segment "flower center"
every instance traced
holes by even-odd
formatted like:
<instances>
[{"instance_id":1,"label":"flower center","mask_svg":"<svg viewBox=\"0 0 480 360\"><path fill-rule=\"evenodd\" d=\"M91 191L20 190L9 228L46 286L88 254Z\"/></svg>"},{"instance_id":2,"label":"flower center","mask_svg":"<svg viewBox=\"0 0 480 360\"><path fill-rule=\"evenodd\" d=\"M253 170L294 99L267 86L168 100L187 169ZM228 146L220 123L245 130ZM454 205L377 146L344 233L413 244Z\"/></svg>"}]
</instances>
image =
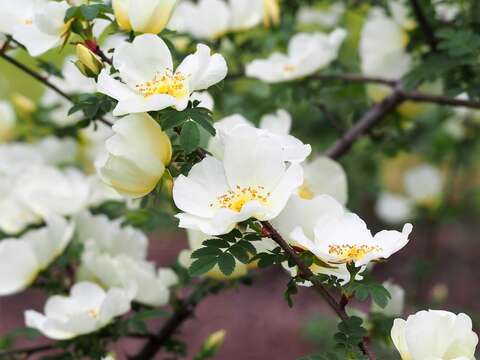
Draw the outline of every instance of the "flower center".
<instances>
[{"instance_id":1,"label":"flower center","mask_svg":"<svg viewBox=\"0 0 480 360\"><path fill-rule=\"evenodd\" d=\"M171 70L167 70L163 75L156 73L153 80L143 83L136 85L136 89L146 98L147 98L153 95L166 94L176 98L184 97L188 95L188 92L186 84L186 77L179 72L173 74Z\"/></svg>"},{"instance_id":2,"label":"flower center","mask_svg":"<svg viewBox=\"0 0 480 360\"><path fill-rule=\"evenodd\" d=\"M265 205L268 203L268 199L271 194L270 192L264 193L264 186L253 186L242 188L238 185L234 190L230 190L226 193L216 198L220 207L232 210L238 212L240 212L245 204L251 201L257 201ZM213 203L209 205L213 207Z\"/></svg>"},{"instance_id":3,"label":"flower center","mask_svg":"<svg viewBox=\"0 0 480 360\"><path fill-rule=\"evenodd\" d=\"M310 188L305 182L298 190L298 195L302 198L308 200L309 200L313 199L314 195L314 194Z\"/></svg>"},{"instance_id":4,"label":"flower center","mask_svg":"<svg viewBox=\"0 0 480 360\"><path fill-rule=\"evenodd\" d=\"M298 68L294 65L290 64L285 64L283 68L286 73L288 73L295 72L297 69Z\"/></svg>"},{"instance_id":5,"label":"flower center","mask_svg":"<svg viewBox=\"0 0 480 360\"><path fill-rule=\"evenodd\" d=\"M98 311L95 309L91 309L90 311L89 309L87 313L89 317L93 319L97 319L98 315Z\"/></svg>"},{"instance_id":6,"label":"flower center","mask_svg":"<svg viewBox=\"0 0 480 360\"><path fill-rule=\"evenodd\" d=\"M368 254L372 252L380 252L383 250L379 246L375 246L361 245L360 246L347 244L341 245L330 245L328 250L329 254L334 255L340 258L342 262L351 262L360 260L364 258Z\"/></svg>"}]
</instances>

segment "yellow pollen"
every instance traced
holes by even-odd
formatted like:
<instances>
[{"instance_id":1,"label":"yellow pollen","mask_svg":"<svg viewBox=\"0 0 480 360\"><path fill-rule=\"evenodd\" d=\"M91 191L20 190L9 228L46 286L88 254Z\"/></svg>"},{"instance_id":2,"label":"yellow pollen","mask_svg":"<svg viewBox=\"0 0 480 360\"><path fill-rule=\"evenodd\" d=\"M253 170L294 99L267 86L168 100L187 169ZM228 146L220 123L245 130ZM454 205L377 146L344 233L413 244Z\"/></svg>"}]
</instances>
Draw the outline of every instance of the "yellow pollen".
<instances>
[{"instance_id":1,"label":"yellow pollen","mask_svg":"<svg viewBox=\"0 0 480 360\"><path fill-rule=\"evenodd\" d=\"M167 70L162 76L158 73L154 76L153 80L149 81L136 85L136 89L146 98L147 98L153 95L166 94L176 98L184 97L188 95L188 91L186 85L186 77L179 73L173 74L171 70Z\"/></svg>"},{"instance_id":2,"label":"yellow pollen","mask_svg":"<svg viewBox=\"0 0 480 360\"><path fill-rule=\"evenodd\" d=\"M305 183L298 189L298 195L302 198L308 200L309 200L313 199L314 195L309 186Z\"/></svg>"},{"instance_id":3,"label":"yellow pollen","mask_svg":"<svg viewBox=\"0 0 480 360\"><path fill-rule=\"evenodd\" d=\"M287 72L292 72L296 71L297 67L295 65L289 64L285 64L284 67L284 71Z\"/></svg>"},{"instance_id":4,"label":"yellow pollen","mask_svg":"<svg viewBox=\"0 0 480 360\"><path fill-rule=\"evenodd\" d=\"M28 18L24 20L24 24L27 25L32 25L33 23L33 19L29 18Z\"/></svg>"},{"instance_id":5,"label":"yellow pollen","mask_svg":"<svg viewBox=\"0 0 480 360\"><path fill-rule=\"evenodd\" d=\"M380 252L383 250L378 246L359 245L361 246L354 245L344 244L342 245L330 245L328 250L329 254L337 256L341 259L341 262L351 262L360 260L364 258L368 254L372 252Z\"/></svg>"},{"instance_id":6,"label":"yellow pollen","mask_svg":"<svg viewBox=\"0 0 480 360\"><path fill-rule=\"evenodd\" d=\"M268 199L271 194L270 192L264 193L264 186L253 186L242 188L240 186L236 186L235 190L230 190L226 193L222 195L217 197L217 201L220 208L224 208L232 210L238 212L240 212L245 204L251 201L257 201L264 205L268 204ZM213 208L213 203L209 205Z\"/></svg>"},{"instance_id":7,"label":"yellow pollen","mask_svg":"<svg viewBox=\"0 0 480 360\"><path fill-rule=\"evenodd\" d=\"M98 311L96 309L92 309L87 312L87 313L90 318L95 319L98 317Z\"/></svg>"}]
</instances>

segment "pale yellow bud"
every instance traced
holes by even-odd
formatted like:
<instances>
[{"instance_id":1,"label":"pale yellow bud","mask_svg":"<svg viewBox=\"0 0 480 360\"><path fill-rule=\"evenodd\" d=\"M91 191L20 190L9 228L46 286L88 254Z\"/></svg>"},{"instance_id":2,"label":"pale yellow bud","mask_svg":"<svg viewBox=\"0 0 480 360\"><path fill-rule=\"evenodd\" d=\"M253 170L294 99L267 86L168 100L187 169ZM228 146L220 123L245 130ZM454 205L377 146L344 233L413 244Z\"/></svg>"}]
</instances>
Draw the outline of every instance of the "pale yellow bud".
<instances>
[{"instance_id":1,"label":"pale yellow bud","mask_svg":"<svg viewBox=\"0 0 480 360\"><path fill-rule=\"evenodd\" d=\"M211 334L207 339L204 345L205 350L210 351L216 351L223 343L226 335L226 331L224 330L220 330Z\"/></svg>"},{"instance_id":2,"label":"pale yellow bud","mask_svg":"<svg viewBox=\"0 0 480 360\"><path fill-rule=\"evenodd\" d=\"M87 70L93 74L98 75L103 68L103 64L100 58L89 49L89 48L82 44L77 44L76 49L76 53L78 58L80 62L85 68Z\"/></svg>"},{"instance_id":3,"label":"pale yellow bud","mask_svg":"<svg viewBox=\"0 0 480 360\"><path fill-rule=\"evenodd\" d=\"M279 0L263 0L264 7L263 14L263 20L264 26L268 27L278 25L280 22L280 7Z\"/></svg>"},{"instance_id":4,"label":"pale yellow bud","mask_svg":"<svg viewBox=\"0 0 480 360\"><path fill-rule=\"evenodd\" d=\"M12 95L11 100L15 107L18 112L22 115L27 116L34 112L36 110L36 106L34 102L32 100L22 94L16 93Z\"/></svg>"},{"instance_id":5,"label":"pale yellow bud","mask_svg":"<svg viewBox=\"0 0 480 360\"><path fill-rule=\"evenodd\" d=\"M177 0L151 0L139 6L135 2L134 0L113 0L113 7L116 20L120 28L126 31L132 31L146 33L158 34L167 26L177 2Z\"/></svg>"}]
</instances>

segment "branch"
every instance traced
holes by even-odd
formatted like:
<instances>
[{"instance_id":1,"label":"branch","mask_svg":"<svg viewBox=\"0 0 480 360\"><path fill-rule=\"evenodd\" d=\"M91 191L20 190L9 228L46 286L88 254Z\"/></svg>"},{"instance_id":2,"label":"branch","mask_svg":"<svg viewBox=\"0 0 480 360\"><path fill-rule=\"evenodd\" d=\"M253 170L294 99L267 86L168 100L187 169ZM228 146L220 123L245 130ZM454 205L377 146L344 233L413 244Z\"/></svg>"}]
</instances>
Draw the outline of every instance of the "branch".
<instances>
[{"instance_id":1,"label":"branch","mask_svg":"<svg viewBox=\"0 0 480 360\"><path fill-rule=\"evenodd\" d=\"M410 0L410 4L412 7L416 18L419 23L422 30L430 47L431 51L437 52L438 45L438 41L435 36L434 32L425 15L420 4L419 4L418 0Z\"/></svg>"},{"instance_id":2,"label":"branch","mask_svg":"<svg viewBox=\"0 0 480 360\"><path fill-rule=\"evenodd\" d=\"M30 347L16 349L0 351L0 358L7 358L5 357L21 354L28 356L38 352L43 352L55 349L54 345L50 344L49 345L45 345Z\"/></svg>"},{"instance_id":3,"label":"branch","mask_svg":"<svg viewBox=\"0 0 480 360\"><path fill-rule=\"evenodd\" d=\"M367 111L359 121L354 124L352 128L339 139L329 148L326 150L325 155L334 159L337 159L348 151L356 140L366 133L374 126L380 122L386 115L394 110L400 103L404 101L404 93L398 86L394 91L381 102L375 105Z\"/></svg>"},{"instance_id":4,"label":"branch","mask_svg":"<svg viewBox=\"0 0 480 360\"><path fill-rule=\"evenodd\" d=\"M435 95L421 92L417 91L407 91L399 89L400 94L404 99L416 102L420 102L435 103L440 105L444 105L458 107L466 107L476 109L480 109L480 101L457 99L459 98L452 98L447 96L441 95Z\"/></svg>"},{"instance_id":5,"label":"branch","mask_svg":"<svg viewBox=\"0 0 480 360\"><path fill-rule=\"evenodd\" d=\"M209 280L205 280L188 298L182 301L179 301L179 306L173 314L164 324L157 334L150 337L150 338L139 353L129 359L136 360L153 359L156 353L170 340L173 335L184 322L194 314L194 311L199 302L209 294L221 289L224 285L217 282L212 282Z\"/></svg>"},{"instance_id":6,"label":"branch","mask_svg":"<svg viewBox=\"0 0 480 360\"><path fill-rule=\"evenodd\" d=\"M64 98L73 104L75 104L73 100L70 96L53 84L46 78L40 75L40 74L21 63L14 58L6 54L3 48L0 52L0 57L4 59L11 64L21 70L46 86L57 93ZM111 122L103 118L99 118L98 120L109 126L114 126Z\"/></svg>"},{"instance_id":7,"label":"branch","mask_svg":"<svg viewBox=\"0 0 480 360\"><path fill-rule=\"evenodd\" d=\"M397 85L399 81L398 80L394 80L378 77L369 76L365 76L360 74L316 74L312 78L324 81L338 81L347 82L370 83L375 83L382 84L388 86L393 87Z\"/></svg>"},{"instance_id":8,"label":"branch","mask_svg":"<svg viewBox=\"0 0 480 360\"><path fill-rule=\"evenodd\" d=\"M263 221L262 224L263 227L262 232L278 244L290 257L297 266L299 270L298 272L301 277L313 283L315 289L323 298L332 309L339 317L342 320L346 320L349 318L345 311L342 301L338 302L329 292L319 280L315 277L313 272L310 269L303 261L296 252L283 238L273 226L267 221ZM367 339L364 339L358 346L364 355L365 355L371 360L376 360L376 355L370 351L367 343Z\"/></svg>"}]
</instances>

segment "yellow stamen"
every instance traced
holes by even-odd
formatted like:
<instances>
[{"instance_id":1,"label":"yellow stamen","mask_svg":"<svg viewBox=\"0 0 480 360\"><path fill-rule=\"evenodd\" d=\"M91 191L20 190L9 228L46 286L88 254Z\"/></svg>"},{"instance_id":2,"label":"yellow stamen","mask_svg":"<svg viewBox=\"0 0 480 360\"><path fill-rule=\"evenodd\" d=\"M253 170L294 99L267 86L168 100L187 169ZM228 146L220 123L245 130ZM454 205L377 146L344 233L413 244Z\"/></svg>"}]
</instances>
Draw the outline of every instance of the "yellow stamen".
<instances>
[{"instance_id":1,"label":"yellow stamen","mask_svg":"<svg viewBox=\"0 0 480 360\"><path fill-rule=\"evenodd\" d=\"M360 260L364 258L368 254L372 252L380 252L383 250L377 246L360 245L360 246L356 245L344 244L342 245L329 245L329 251L328 249L329 254L334 255L340 258L342 263L347 262L351 262Z\"/></svg>"},{"instance_id":2,"label":"yellow stamen","mask_svg":"<svg viewBox=\"0 0 480 360\"><path fill-rule=\"evenodd\" d=\"M174 74L168 69L163 75L155 74L153 80L143 83L136 85L136 89L146 98L153 95L166 94L176 98L184 97L188 95L188 91L186 85L186 77L179 73L178 72Z\"/></svg>"},{"instance_id":3,"label":"yellow stamen","mask_svg":"<svg viewBox=\"0 0 480 360\"><path fill-rule=\"evenodd\" d=\"M268 199L271 194L270 192L264 193L264 186L254 186L242 188L238 185L235 190L230 190L226 193L216 198L220 208L224 208L232 210L239 213L245 204L251 201L257 201L264 205L268 204ZM209 205L213 208L213 203Z\"/></svg>"}]
</instances>

